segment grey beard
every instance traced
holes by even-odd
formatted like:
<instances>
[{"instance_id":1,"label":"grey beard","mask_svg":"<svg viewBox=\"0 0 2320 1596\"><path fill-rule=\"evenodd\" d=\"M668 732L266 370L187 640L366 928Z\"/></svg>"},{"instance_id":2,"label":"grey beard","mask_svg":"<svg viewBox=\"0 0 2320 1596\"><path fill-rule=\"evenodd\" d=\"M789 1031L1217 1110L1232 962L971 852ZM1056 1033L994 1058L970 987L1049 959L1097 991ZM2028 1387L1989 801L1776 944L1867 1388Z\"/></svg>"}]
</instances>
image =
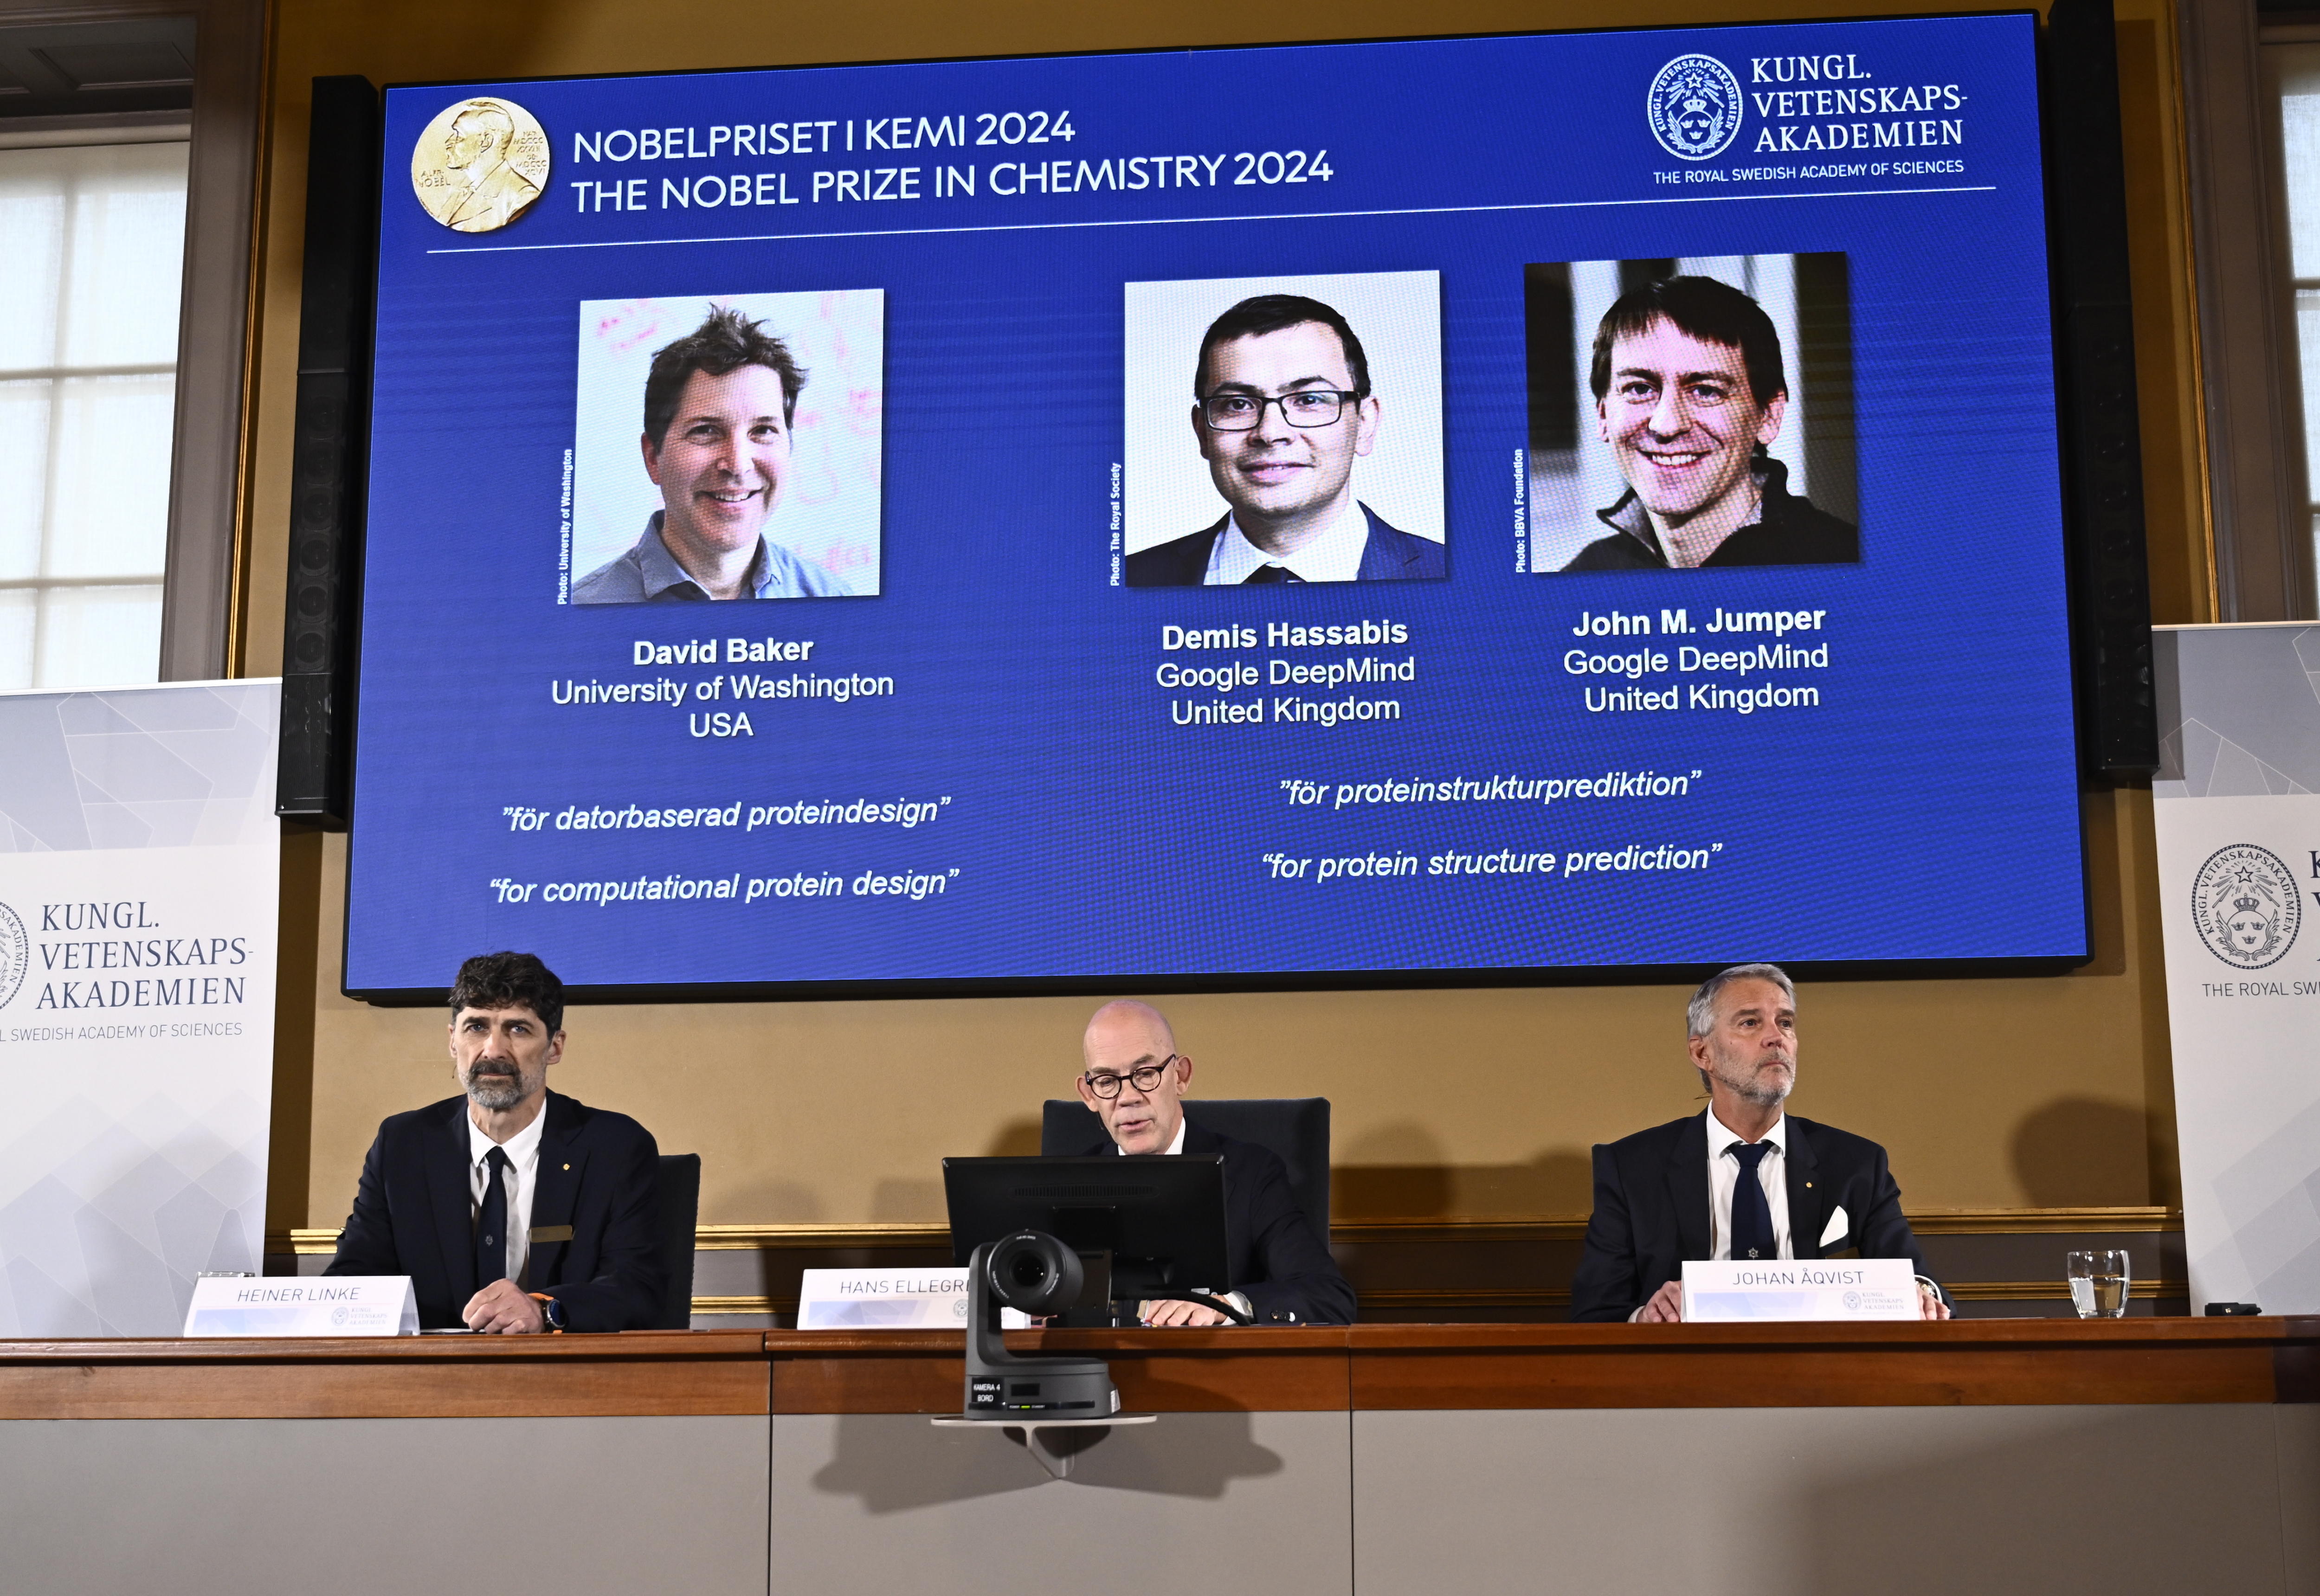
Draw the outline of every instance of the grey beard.
<instances>
[{"instance_id":1,"label":"grey beard","mask_svg":"<svg viewBox=\"0 0 2320 1596\"><path fill-rule=\"evenodd\" d=\"M1772 1085L1759 1084L1754 1077L1745 1084L1734 1080L1719 1071L1700 1070L1703 1089L1710 1089L1710 1083L1721 1084L1739 1100L1758 1107L1777 1107L1792 1093L1795 1075L1791 1066L1791 1075L1785 1080Z\"/></svg>"},{"instance_id":2,"label":"grey beard","mask_svg":"<svg viewBox=\"0 0 2320 1596\"><path fill-rule=\"evenodd\" d=\"M490 1111L503 1111L513 1106L522 1099L523 1091L521 1075L476 1074L471 1075L467 1084L467 1094L472 1103Z\"/></svg>"}]
</instances>

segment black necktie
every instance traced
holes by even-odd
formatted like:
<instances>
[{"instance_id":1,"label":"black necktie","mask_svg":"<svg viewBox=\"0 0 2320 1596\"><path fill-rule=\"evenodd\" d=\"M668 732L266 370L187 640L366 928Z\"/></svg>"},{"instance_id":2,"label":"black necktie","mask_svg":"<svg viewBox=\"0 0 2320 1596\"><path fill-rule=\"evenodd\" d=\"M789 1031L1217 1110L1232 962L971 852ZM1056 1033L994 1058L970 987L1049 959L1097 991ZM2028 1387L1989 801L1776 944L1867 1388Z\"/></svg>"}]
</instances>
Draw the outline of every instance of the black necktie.
<instances>
[{"instance_id":1,"label":"black necktie","mask_svg":"<svg viewBox=\"0 0 2320 1596\"><path fill-rule=\"evenodd\" d=\"M1733 1143L1726 1150L1739 1163L1739 1176L1735 1183L1730 1216L1730 1256L1734 1261L1777 1257L1777 1249L1767 1201L1758 1165L1775 1144L1766 1141L1754 1144Z\"/></svg>"},{"instance_id":2,"label":"black necktie","mask_svg":"<svg viewBox=\"0 0 2320 1596\"><path fill-rule=\"evenodd\" d=\"M494 1146L486 1156L486 1181L478 1212L476 1235L476 1279L479 1290L508 1276L507 1224L508 1220L508 1198L505 1178L512 1164L503 1149Z\"/></svg>"},{"instance_id":3,"label":"black necktie","mask_svg":"<svg viewBox=\"0 0 2320 1596\"><path fill-rule=\"evenodd\" d=\"M1258 567L1245 579L1243 585L1278 584L1300 584L1305 580L1284 567L1273 564L1267 564Z\"/></svg>"}]
</instances>

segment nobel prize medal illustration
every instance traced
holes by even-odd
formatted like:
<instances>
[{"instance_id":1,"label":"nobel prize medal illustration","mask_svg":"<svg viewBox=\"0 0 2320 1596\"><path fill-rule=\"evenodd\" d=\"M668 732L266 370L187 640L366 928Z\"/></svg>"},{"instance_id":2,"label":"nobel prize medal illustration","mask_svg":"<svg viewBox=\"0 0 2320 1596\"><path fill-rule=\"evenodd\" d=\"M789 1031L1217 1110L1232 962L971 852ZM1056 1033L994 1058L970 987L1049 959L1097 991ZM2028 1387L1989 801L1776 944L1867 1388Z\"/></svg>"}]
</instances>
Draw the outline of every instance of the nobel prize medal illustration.
<instances>
[{"instance_id":1,"label":"nobel prize medal illustration","mask_svg":"<svg viewBox=\"0 0 2320 1596\"><path fill-rule=\"evenodd\" d=\"M434 118L419 138L412 153L412 185L420 204L440 224L462 232L494 231L515 221L545 193L550 165L549 143L539 122L525 109L505 99L481 97L456 102Z\"/></svg>"}]
</instances>

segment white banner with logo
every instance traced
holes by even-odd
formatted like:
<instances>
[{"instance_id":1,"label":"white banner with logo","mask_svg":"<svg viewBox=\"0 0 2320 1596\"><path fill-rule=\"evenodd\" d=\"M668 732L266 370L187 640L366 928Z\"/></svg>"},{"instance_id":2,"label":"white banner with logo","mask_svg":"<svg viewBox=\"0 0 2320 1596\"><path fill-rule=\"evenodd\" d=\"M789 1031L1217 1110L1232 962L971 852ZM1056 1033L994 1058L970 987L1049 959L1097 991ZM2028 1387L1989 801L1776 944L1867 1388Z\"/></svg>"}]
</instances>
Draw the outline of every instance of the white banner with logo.
<instances>
[{"instance_id":1,"label":"white banner with logo","mask_svg":"<svg viewBox=\"0 0 2320 1596\"><path fill-rule=\"evenodd\" d=\"M2164 629L2155 639L2162 767L2152 784L2191 1301L2195 1314L2211 1301L2255 1301L2268 1312L2320 1312L2320 627L2298 623Z\"/></svg>"},{"instance_id":2,"label":"white banner with logo","mask_svg":"<svg viewBox=\"0 0 2320 1596\"><path fill-rule=\"evenodd\" d=\"M177 1336L201 1272L258 1271L262 1249L278 922L279 827L273 814L279 686L270 679L85 692L0 694L0 1337Z\"/></svg>"}]
</instances>

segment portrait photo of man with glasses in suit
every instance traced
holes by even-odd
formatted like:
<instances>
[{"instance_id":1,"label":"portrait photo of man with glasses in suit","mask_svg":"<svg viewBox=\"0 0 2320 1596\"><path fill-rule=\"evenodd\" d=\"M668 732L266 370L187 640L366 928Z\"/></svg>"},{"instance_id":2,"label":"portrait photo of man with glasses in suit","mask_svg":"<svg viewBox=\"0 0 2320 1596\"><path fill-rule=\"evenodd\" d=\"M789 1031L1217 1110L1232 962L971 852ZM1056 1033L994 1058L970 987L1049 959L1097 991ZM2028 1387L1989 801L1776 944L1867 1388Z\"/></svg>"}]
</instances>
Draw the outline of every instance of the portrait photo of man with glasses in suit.
<instances>
[{"instance_id":1,"label":"portrait photo of man with glasses in suit","mask_svg":"<svg viewBox=\"0 0 2320 1596\"><path fill-rule=\"evenodd\" d=\"M1309 293L1273 292L1245 295L1209 321L1192 362L1192 441L1225 513L1203 528L1128 552L1123 574L1127 586L1245 585L1442 578L1447 575L1444 541L1398 527L1371 502L1365 488L1369 462L1404 419L1398 394L1387 393L1362 337L1337 306ZM1407 419L1427 431L1438 459L1438 386ZM1131 470L1131 494L1144 487L1143 474ZM1393 331L1427 318L1402 315Z\"/></svg>"}]
</instances>

